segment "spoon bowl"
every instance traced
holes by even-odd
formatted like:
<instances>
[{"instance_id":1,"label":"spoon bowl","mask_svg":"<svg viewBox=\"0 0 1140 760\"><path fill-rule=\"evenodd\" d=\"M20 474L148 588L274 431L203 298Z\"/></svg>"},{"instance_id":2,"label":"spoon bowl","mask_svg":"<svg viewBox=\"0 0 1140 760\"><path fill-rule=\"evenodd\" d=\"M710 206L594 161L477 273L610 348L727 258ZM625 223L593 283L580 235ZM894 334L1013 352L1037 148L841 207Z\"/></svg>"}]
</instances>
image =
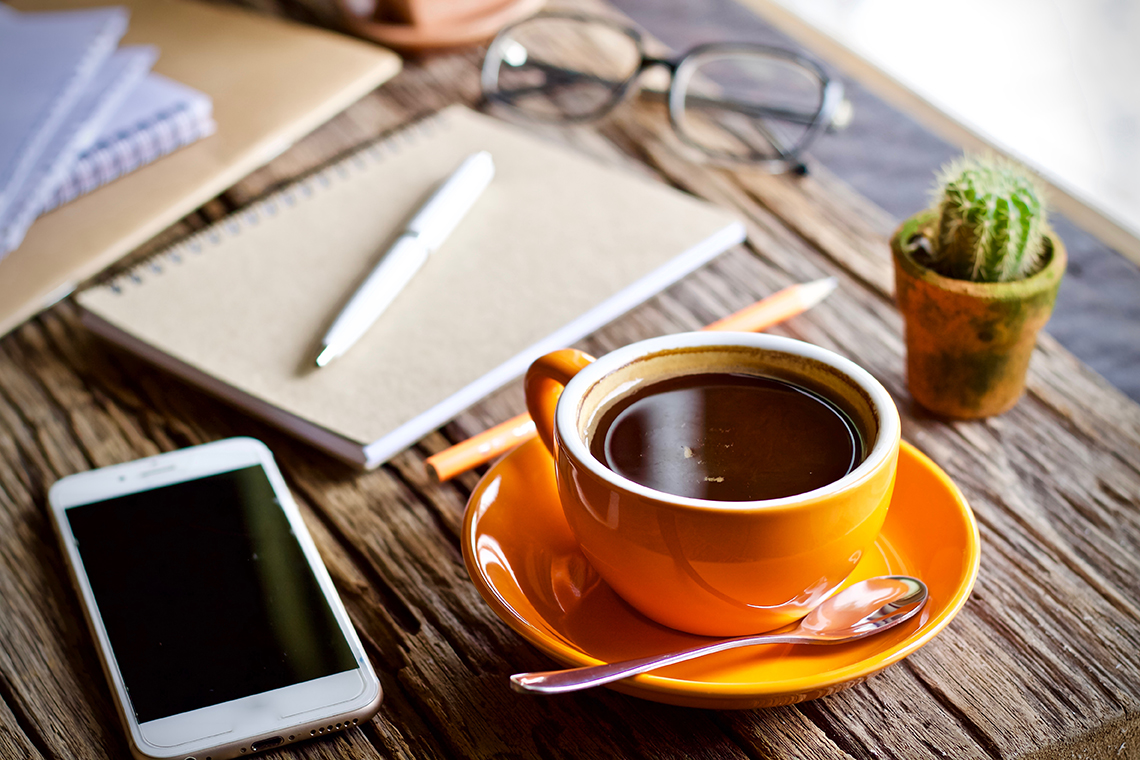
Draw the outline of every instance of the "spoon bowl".
<instances>
[{"instance_id":1,"label":"spoon bowl","mask_svg":"<svg viewBox=\"0 0 1140 760\"><path fill-rule=\"evenodd\" d=\"M553 694L580 690L606 684L663 667L714 653L742 647L764 644L835 644L864 638L898 625L913 617L922 609L928 598L928 589L922 581L908 576L880 576L856 583L827 599L804 617L794 629L783 633L742 636L722 640L681 651L620 662L553 671L515 674L510 678L513 689L518 692Z\"/></svg>"}]
</instances>

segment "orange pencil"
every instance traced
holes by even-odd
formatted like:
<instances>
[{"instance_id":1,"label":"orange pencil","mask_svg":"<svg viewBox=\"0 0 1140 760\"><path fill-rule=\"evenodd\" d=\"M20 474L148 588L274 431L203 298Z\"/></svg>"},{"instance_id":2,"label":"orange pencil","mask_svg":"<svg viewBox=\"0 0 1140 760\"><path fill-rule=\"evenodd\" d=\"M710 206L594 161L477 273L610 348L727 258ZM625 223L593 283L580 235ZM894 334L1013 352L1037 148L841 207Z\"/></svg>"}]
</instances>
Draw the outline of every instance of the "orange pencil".
<instances>
[{"instance_id":1,"label":"orange pencil","mask_svg":"<svg viewBox=\"0 0 1140 760\"><path fill-rule=\"evenodd\" d=\"M429 473L441 483L459 474L490 461L501 454L535 436L535 426L528 414L523 413L428 458L426 464ZM789 286L731 315L706 326L703 330L757 332L804 312L824 300L838 285L837 279L833 277L806 283Z\"/></svg>"}]
</instances>

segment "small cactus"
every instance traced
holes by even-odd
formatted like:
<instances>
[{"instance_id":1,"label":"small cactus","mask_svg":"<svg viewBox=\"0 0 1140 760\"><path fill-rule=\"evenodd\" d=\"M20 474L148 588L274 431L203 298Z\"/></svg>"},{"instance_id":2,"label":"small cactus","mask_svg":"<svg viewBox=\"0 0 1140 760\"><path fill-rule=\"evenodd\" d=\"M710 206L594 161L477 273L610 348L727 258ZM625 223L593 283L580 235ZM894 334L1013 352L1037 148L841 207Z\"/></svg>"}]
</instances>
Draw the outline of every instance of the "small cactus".
<instances>
[{"instance_id":1,"label":"small cactus","mask_svg":"<svg viewBox=\"0 0 1140 760\"><path fill-rule=\"evenodd\" d=\"M930 242L928 267L945 277L981 282L1006 282L1024 278L1034 273L1042 265L1046 252L1047 215L1039 182L1025 174L1013 163L996 157L963 156L944 167L939 175L934 197L938 213L934 240Z\"/></svg>"}]
</instances>

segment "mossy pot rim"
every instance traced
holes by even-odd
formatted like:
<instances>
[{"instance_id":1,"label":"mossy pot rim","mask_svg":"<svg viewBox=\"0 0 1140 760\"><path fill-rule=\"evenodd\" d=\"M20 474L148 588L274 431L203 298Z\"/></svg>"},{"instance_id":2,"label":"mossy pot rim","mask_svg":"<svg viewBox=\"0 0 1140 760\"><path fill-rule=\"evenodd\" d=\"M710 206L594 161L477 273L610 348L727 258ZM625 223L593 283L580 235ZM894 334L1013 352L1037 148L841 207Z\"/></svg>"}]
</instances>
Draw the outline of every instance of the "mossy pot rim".
<instances>
[{"instance_id":1,"label":"mossy pot rim","mask_svg":"<svg viewBox=\"0 0 1140 760\"><path fill-rule=\"evenodd\" d=\"M948 277L932 270L915 260L911 252L904 247L904 243L919 235L931 240L937 214L937 209L925 209L903 221L892 236L890 243L895 260L911 277L942 289L986 300L1000 300L1021 299L1030 294L1054 288L1067 267L1067 255L1063 244L1052 230L1047 230L1048 249L1045 262L1037 272L1023 279L1004 282L978 282Z\"/></svg>"}]
</instances>

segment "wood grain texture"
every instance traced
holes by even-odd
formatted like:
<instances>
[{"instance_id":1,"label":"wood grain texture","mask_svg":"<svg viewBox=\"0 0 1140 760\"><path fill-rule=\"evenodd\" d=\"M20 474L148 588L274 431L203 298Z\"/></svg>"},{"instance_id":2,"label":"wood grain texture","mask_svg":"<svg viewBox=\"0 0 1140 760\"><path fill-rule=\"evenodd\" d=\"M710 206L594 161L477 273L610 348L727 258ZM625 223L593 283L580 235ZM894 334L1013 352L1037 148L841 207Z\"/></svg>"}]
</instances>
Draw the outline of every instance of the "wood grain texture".
<instances>
[{"instance_id":1,"label":"wood grain texture","mask_svg":"<svg viewBox=\"0 0 1140 760\"><path fill-rule=\"evenodd\" d=\"M254 435L272 447L364 643L380 672L387 697L378 716L365 727L271 753L276 757L445 758L476 757L917 758L1140 757L1140 409L1043 335L1031 366L1028 395L999 419L962 423L937 420L913 404L906 390L901 322L891 299L892 277L886 239L896 223L818 168L805 179L695 165L679 150L660 105L633 100L597 126L542 129L546 136L737 210L750 239L579 344L595 355L648 336L700 327L788 284L834 274L842 285L823 305L771 331L813 342L854 359L882 381L900 405L905 437L945 468L966 494L979 520L984 550L980 578L964 611L931 645L859 686L803 705L768 710L715 712L662 706L604 690L550 699L520 696L508 690L507 675L552 664L491 613L467 577L458 545L463 510L478 473L434 485L424 469L425 456L523 410L518 383L497 392L374 472L360 474L99 341L79 327L73 307L64 303L0 341L0 757L125 757L128 750L45 512L46 489L62 475L233 435ZM478 50L410 62L402 74L163 236L168 241L248 204L276 187L413 117L454 102L478 103Z\"/></svg>"}]
</instances>

